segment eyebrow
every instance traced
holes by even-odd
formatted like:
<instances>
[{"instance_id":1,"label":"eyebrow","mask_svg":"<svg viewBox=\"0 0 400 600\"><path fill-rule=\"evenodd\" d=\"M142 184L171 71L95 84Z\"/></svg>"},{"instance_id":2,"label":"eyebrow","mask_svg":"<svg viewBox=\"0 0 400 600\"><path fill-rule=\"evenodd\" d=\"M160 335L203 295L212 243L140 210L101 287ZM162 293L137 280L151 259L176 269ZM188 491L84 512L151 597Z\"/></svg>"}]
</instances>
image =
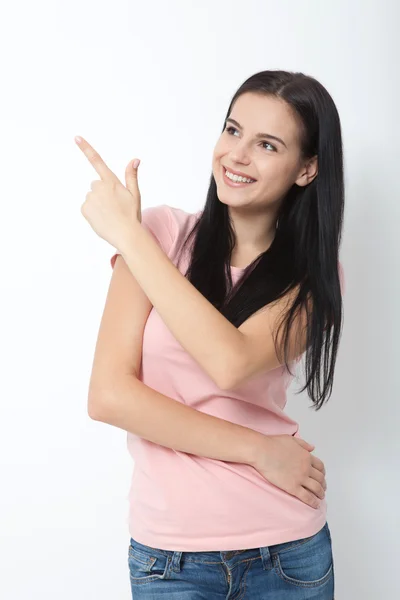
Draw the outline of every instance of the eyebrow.
<instances>
[{"instance_id":1,"label":"eyebrow","mask_svg":"<svg viewBox=\"0 0 400 600\"><path fill-rule=\"evenodd\" d=\"M257 135L256 133L256 138L267 138L275 140L283 145L287 148L287 147L284 141L280 138L271 134L263 133L258 133ZM230 117L226 119L226 122L230 121L231 122L240 129L243 129L241 125L235 120L234 119Z\"/></svg>"}]
</instances>

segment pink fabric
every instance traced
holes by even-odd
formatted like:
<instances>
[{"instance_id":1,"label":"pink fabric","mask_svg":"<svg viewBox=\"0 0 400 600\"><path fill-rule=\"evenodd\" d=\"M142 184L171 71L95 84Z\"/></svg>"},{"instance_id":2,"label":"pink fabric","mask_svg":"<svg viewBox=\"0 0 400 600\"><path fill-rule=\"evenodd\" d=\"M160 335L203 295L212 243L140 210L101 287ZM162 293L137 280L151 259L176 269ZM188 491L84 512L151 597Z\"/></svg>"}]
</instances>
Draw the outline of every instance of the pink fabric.
<instances>
[{"instance_id":1,"label":"pink fabric","mask_svg":"<svg viewBox=\"0 0 400 600\"><path fill-rule=\"evenodd\" d=\"M128 432L127 445L135 464L128 497L129 503L128 525L131 537L143 544L167 550L198 551L238 550L277 544L313 535L321 529L326 521L326 501L316 510L265 480L255 469L247 465L211 459L176 451L150 442ZM145 327L140 378L145 384L163 394L200 411L266 434L286 434L299 436L298 424L285 413L286 391L291 379L282 367L260 374L233 391L221 391L177 341L153 307ZM189 251L177 266L177 258L180 247L201 211L191 214L179 208L161 205L142 210L142 225L150 231L173 263L184 273L189 261ZM237 279L243 269L231 267L233 280ZM113 267L117 253L110 259Z\"/></svg>"}]
</instances>

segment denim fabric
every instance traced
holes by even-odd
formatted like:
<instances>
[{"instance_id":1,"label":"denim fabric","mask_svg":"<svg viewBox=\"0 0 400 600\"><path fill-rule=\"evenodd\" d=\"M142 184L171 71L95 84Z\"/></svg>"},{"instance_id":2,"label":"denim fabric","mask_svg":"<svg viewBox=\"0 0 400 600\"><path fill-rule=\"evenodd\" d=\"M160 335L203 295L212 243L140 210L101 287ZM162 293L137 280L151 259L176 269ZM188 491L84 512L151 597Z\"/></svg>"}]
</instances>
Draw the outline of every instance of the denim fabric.
<instances>
[{"instance_id":1,"label":"denim fabric","mask_svg":"<svg viewBox=\"0 0 400 600\"><path fill-rule=\"evenodd\" d=\"M190 552L156 549L143 545L131 538L128 553L128 561L132 596L133 600L334 600L334 569L331 536L327 522L318 533L310 537L275 545L251 549L231 551Z\"/></svg>"}]
</instances>

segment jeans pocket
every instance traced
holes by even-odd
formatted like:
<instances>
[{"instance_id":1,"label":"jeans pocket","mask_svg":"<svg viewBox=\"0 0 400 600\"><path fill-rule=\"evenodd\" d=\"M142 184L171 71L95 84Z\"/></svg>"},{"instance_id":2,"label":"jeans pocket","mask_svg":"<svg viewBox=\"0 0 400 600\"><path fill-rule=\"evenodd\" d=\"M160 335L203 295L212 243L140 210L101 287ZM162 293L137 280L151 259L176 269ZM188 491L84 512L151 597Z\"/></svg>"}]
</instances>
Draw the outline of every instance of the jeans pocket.
<instances>
[{"instance_id":1,"label":"jeans pocket","mask_svg":"<svg viewBox=\"0 0 400 600\"><path fill-rule=\"evenodd\" d=\"M167 570L171 559L168 555L161 552L156 549L140 544L131 539L128 554L128 561L131 584L147 584L161 579L165 579L167 575Z\"/></svg>"},{"instance_id":2,"label":"jeans pocket","mask_svg":"<svg viewBox=\"0 0 400 600\"><path fill-rule=\"evenodd\" d=\"M275 570L279 577L291 584L295 586L306 587L315 587L324 585L333 575L333 561L331 541L328 528L325 525L319 532L310 537L295 541L291 544L282 545L282 550L278 546L275 551L271 547L271 554Z\"/></svg>"}]
</instances>

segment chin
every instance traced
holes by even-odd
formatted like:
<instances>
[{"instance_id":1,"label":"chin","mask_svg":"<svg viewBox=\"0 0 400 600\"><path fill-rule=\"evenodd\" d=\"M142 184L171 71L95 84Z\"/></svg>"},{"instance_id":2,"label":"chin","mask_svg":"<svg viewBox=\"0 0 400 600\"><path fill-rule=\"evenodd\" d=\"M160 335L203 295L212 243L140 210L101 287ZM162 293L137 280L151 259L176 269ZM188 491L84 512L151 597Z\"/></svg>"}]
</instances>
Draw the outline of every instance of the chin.
<instances>
[{"instance_id":1,"label":"chin","mask_svg":"<svg viewBox=\"0 0 400 600\"><path fill-rule=\"evenodd\" d=\"M219 201L229 207L237 209L250 207L251 201L248 200L243 198L239 199L235 199L234 197L229 197L229 194L224 194L220 195L217 193Z\"/></svg>"}]
</instances>

